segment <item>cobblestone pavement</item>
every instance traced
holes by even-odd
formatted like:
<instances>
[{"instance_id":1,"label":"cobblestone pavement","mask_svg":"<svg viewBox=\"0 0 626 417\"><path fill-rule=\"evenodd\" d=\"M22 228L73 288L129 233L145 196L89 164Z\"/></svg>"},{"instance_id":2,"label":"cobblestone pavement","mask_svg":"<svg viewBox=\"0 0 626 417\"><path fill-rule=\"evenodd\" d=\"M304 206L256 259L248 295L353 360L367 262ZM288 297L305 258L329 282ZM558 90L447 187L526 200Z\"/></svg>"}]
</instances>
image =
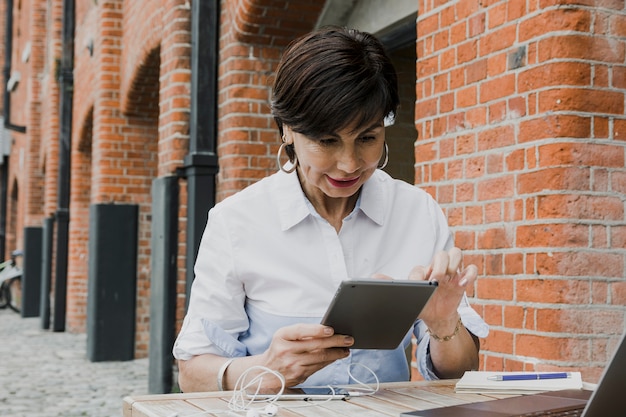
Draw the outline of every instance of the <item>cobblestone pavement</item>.
<instances>
[{"instance_id":1,"label":"cobblestone pavement","mask_svg":"<svg viewBox=\"0 0 626 417\"><path fill-rule=\"evenodd\" d=\"M21 318L19 314L4 308L0 313L0 417L122 417L122 399L128 395L142 395L148 393L148 359L119 362L92 362L87 359L86 335L42 330L40 318Z\"/></svg>"}]
</instances>

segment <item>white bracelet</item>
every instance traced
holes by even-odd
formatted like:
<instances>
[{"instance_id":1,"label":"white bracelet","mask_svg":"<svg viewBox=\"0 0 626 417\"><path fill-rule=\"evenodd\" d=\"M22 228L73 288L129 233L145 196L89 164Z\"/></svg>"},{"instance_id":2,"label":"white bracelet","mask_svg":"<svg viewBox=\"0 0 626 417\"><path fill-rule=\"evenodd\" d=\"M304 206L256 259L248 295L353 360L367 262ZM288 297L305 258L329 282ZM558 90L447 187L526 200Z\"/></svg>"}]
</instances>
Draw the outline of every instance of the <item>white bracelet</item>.
<instances>
[{"instance_id":1,"label":"white bracelet","mask_svg":"<svg viewBox=\"0 0 626 417\"><path fill-rule=\"evenodd\" d=\"M223 382L223 380L226 370L235 359L236 358L230 358L223 363L220 368L217 375L217 387L218 391L224 391Z\"/></svg>"}]
</instances>

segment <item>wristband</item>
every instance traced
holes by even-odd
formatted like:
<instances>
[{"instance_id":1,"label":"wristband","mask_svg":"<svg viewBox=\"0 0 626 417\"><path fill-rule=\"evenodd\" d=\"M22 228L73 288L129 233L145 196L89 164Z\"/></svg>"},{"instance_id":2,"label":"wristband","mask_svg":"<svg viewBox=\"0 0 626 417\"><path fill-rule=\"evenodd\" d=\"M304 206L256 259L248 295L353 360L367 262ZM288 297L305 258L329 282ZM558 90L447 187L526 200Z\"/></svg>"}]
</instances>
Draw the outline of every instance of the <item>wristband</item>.
<instances>
[{"instance_id":1,"label":"wristband","mask_svg":"<svg viewBox=\"0 0 626 417\"><path fill-rule=\"evenodd\" d=\"M223 379L226 371L227 369L234 360L234 358L230 358L224 362L221 366L218 372L217 377L217 387L218 391L224 391L223 383Z\"/></svg>"}]
</instances>

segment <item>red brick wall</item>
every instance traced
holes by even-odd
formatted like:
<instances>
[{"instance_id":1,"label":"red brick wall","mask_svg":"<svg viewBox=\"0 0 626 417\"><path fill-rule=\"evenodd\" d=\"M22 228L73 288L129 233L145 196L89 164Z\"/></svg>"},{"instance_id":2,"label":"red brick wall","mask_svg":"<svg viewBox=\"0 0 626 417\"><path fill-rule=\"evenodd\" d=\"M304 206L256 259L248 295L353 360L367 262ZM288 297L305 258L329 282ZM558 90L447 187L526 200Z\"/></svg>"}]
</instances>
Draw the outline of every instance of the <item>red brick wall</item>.
<instances>
[{"instance_id":1,"label":"red brick wall","mask_svg":"<svg viewBox=\"0 0 626 417\"><path fill-rule=\"evenodd\" d=\"M92 114L96 99L96 87L95 83L97 68L97 59L95 45L98 38L98 28L99 8L92 2L76 2L74 65L74 88L73 123L72 130L75 143L85 134L86 121L90 121L89 129L92 129L93 119Z\"/></svg>"},{"instance_id":2,"label":"red brick wall","mask_svg":"<svg viewBox=\"0 0 626 417\"><path fill-rule=\"evenodd\" d=\"M456 233L457 244L466 250L466 260L477 263L481 277L472 290L475 306L491 325L491 335L483 342L482 365L483 369L538 370L558 368L582 370L584 379L596 380L624 329L625 280L624 197L626 186L624 127L626 10L623 1L584 2L556 1L469 1L455 2L420 1L418 24L418 47L416 122L420 135L416 150L416 179L443 204Z\"/></svg>"},{"instance_id":3,"label":"red brick wall","mask_svg":"<svg viewBox=\"0 0 626 417\"><path fill-rule=\"evenodd\" d=\"M93 113L90 112L81 129L73 134L74 142L71 154L71 167L72 165L70 200L71 219L69 227L69 239L71 247L68 257L68 279L66 328L73 332L86 332L87 314L86 316L87 303L89 244L89 209L91 197L91 188L93 125Z\"/></svg>"},{"instance_id":4,"label":"red brick wall","mask_svg":"<svg viewBox=\"0 0 626 417\"><path fill-rule=\"evenodd\" d=\"M41 183L42 177L39 149L41 136L41 77L43 69L43 54L42 47L45 37L45 21L42 17L42 0L31 0L18 3L14 1L13 18L13 53L11 63L11 73L20 72L21 80L15 90L10 94L11 108L11 124L28 127L26 134L11 131L13 142L11 151L14 156L9 165L8 187L9 199L7 209L7 230L6 243L7 253L23 247L23 228L27 226L39 225L41 221L42 193ZM24 53L28 48L29 42L31 50L30 57L25 61Z\"/></svg>"},{"instance_id":5,"label":"red brick wall","mask_svg":"<svg viewBox=\"0 0 626 417\"><path fill-rule=\"evenodd\" d=\"M157 175L159 138L159 83L161 58L160 33L153 29L155 20L162 20L163 9L159 3L149 2L141 7L136 7L138 2L118 1L100 1L97 6L77 10L77 39L82 40L76 44L77 66L75 84L85 86L74 96L75 114L82 115L75 120L72 159L73 172L71 205L73 213L83 213L82 219L70 224L70 258L68 268L68 324L74 331L84 331L86 303L86 288L88 253L88 210L91 203L129 203L139 205L139 224L138 237L136 353L138 357L147 356L149 335L150 227L151 204L150 191L152 181ZM86 46L93 42L93 57Z\"/></svg>"},{"instance_id":6,"label":"red brick wall","mask_svg":"<svg viewBox=\"0 0 626 417\"><path fill-rule=\"evenodd\" d=\"M149 300L150 185L154 177L173 173L187 151L189 92L189 4L184 1L150 2L113 1L100 3L76 2L75 74L70 237L68 273L68 302L67 329L84 332L86 319L89 205L95 202L128 202L140 205L140 213L137 317L137 355L147 355ZM58 75L61 53L60 41L62 0L23 1L15 4L13 70L22 72L22 81L11 97L14 124L28 126L27 134L11 133L15 140L12 152L7 215L7 251L22 246L22 228L27 225L40 226L44 217L53 215L57 207L59 106ZM181 207L181 255L185 253L185 203ZM32 51L29 62L21 62L21 55L29 41ZM150 75L151 84L140 83Z\"/></svg>"},{"instance_id":7,"label":"red brick wall","mask_svg":"<svg viewBox=\"0 0 626 417\"><path fill-rule=\"evenodd\" d=\"M302 2L285 7L285 1L277 0L236 1L222 1L220 52L218 150L220 169L218 177L218 201L277 170L275 157L280 141L274 120L270 115L269 105L271 76L283 49L290 40L312 29L323 6L323 2Z\"/></svg>"},{"instance_id":8,"label":"red brick wall","mask_svg":"<svg viewBox=\"0 0 626 417\"><path fill-rule=\"evenodd\" d=\"M159 94L159 129L158 176L172 175L178 167L182 165L183 158L188 152L189 130L190 84L191 76L191 22L189 2L184 0L168 0L163 2L161 52L160 63L161 67L160 76L161 82ZM186 242L183 234L179 242ZM182 223L178 225L184 230L186 226ZM187 200L180 199L181 203Z\"/></svg>"},{"instance_id":9,"label":"red brick wall","mask_svg":"<svg viewBox=\"0 0 626 417\"><path fill-rule=\"evenodd\" d=\"M75 10L74 76L72 134L70 202L69 243L68 252L66 330L73 332L86 332L87 306L88 269L89 255L88 249L89 227L89 208L91 201L93 130L93 113L96 94L97 60L95 45L98 34L98 8L94 3L77 2ZM58 181L58 172L50 172L54 179Z\"/></svg>"},{"instance_id":10,"label":"red brick wall","mask_svg":"<svg viewBox=\"0 0 626 417\"><path fill-rule=\"evenodd\" d=\"M10 94L11 104L11 122L15 125L25 126L28 122L28 93L30 81L29 64L22 61L22 54L26 48L28 43L31 39L31 32L33 31L30 7L35 7L37 0L25 0L22 2L13 2L13 40L11 64L11 69L12 73L21 72L21 81L15 90Z\"/></svg>"}]
</instances>

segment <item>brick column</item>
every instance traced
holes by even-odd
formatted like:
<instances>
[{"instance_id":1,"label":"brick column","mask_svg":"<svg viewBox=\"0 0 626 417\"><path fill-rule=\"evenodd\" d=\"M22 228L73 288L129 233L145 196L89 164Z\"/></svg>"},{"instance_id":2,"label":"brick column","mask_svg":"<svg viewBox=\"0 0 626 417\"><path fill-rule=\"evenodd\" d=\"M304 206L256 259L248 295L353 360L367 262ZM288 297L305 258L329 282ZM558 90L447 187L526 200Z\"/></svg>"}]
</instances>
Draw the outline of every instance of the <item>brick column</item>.
<instances>
[{"instance_id":1,"label":"brick column","mask_svg":"<svg viewBox=\"0 0 626 417\"><path fill-rule=\"evenodd\" d=\"M159 121L159 176L172 175L181 164L188 151L189 132L188 125L189 121L191 69L191 37L190 30L191 20L189 2L185 0L168 0L164 2L163 23L163 38L161 42L161 89L159 98L161 109Z\"/></svg>"},{"instance_id":2,"label":"brick column","mask_svg":"<svg viewBox=\"0 0 626 417\"><path fill-rule=\"evenodd\" d=\"M56 61L61 59L62 4L62 0L54 0L49 3L49 8L47 12L49 16L49 24L47 28L46 48L48 52L44 54L46 61L46 70L43 77L43 98L41 123L42 123L43 150L42 155L45 159L44 179L43 184L44 191L43 212L44 217L49 217L53 215L57 207L58 189L59 141L59 84L54 70Z\"/></svg>"},{"instance_id":3,"label":"brick column","mask_svg":"<svg viewBox=\"0 0 626 417\"><path fill-rule=\"evenodd\" d=\"M84 213L90 203L129 203L139 205L138 244L137 252L136 347L135 352L138 357L147 356L149 313L150 241L150 213L151 207L150 186L157 172L159 136L156 98L158 85L159 55L151 54L152 50L135 50L122 43L126 33L132 35L133 25L124 26L124 6L127 2L120 0L104 0L97 3L97 31L94 35L93 69L87 62L90 58L83 56L79 63L88 69L84 76L92 75L87 100L93 96L93 110L88 106L81 106L76 112L83 117L78 121L80 128L74 131L72 175L72 213ZM70 240L70 253L75 255L69 261L68 322L73 322L77 329L84 325L84 309L86 298L86 282L85 265L92 253L82 257L86 252L88 242L85 233L88 223L77 221L72 227L71 234L81 239ZM123 53L141 52L141 59L130 67L131 86L147 79L154 80L147 90L129 88L125 93L132 97L121 97ZM124 110L121 103L134 102L138 107ZM85 85L86 79L78 79L77 85ZM137 19L141 19L141 9L134 9L138 14ZM151 43L157 52L159 43ZM143 94L150 96L151 100L146 101ZM85 169L85 164L90 164L91 170Z\"/></svg>"},{"instance_id":4,"label":"brick column","mask_svg":"<svg viewBox=\"0 0 626 417\"><path fill-rule=\"evenodd\" d=\"M118 196L123 193L123 187L119 184L120 170L115 161L124 158L118 146L123 141L122 126L124 120L119 109L120 105L119 89L122 22L122 0L112 0L76 9L76 38L73 122L72 137L70 211L68 258L67 329L73 332L86 332L89 250L89 205L95 203L124 202ZM87 22L91 26L87 30L81 22ZM85 46L92 42L92 53Z\"/></svg>"},{"instance_id":5,"label":"brick column","mask_svg":"<svg viewBox=\"0 0 626 417\"><path fill-rule=\"evenodd\" d=\"M624 196L626 191L625 148L626 130L624 112L626 85L626 12L623 1L586 2L585 6L556 0L540 2L517 0L502 2L458 1L436 2L421 0L418 19L416 125L420 135L416 148L416 179L443 204L455 233L457 245L466 250L466 261L478 264L480 279L470 292L477 310L486 318L492 329L489 338L483 342L482 369L512 370L581 369L585 380L596 380L623 330L626 310Z\"/></svg>"},{"instance_id":6,"label":"brick column","mask_svg":"<svg viewBox=\"0 0 626 417\"><path fill-rule=\"evenodd\" d=\"M270 114L269 103L273 72L283 49L288 42L312 29L323 7L323 2L296 2L286 7L283 0L222 0L222 29L220 51L220 75L218 89L220 93L218 138L219 144L218 150L220 170L218 177L218 200L236 192L276 171L275 155L280 144L277 127Z\"/></svg>"},{"instance_id":7,"label":"brick column","mask_svg":"<svg viewBox=\"0 0 626 417\"><path fill-rule=\"evenodd\" d=\"M93 159L92 203L106 203L118 200L127 202L131 195L124 195L124 186L119 182L124 170L116 163L124 156L121 147L124 137L121 127L126 122L120 108L121 100L120 95L121 73L123 0L106 0L98 3L99 11L98 27L99 31L96 37L94 49L97 61L95 103L93 117L94 140Z\"/></svg>"},{"instance_id":8,"label":"brick column","mask_svg":"<svg viewBox=\"0 0 626 417\"><path fill-rule=\"evenodd\" d=\"M25 165L21 174L28 173L22 177L24 181L24 199L26 203L24 221L23 226L41 226L43 218L42 214L43 202L43 178L40 149L41 143L42 115L42 77L44 70L44 64L46 37L46 1L42 0L31 1L28 13L31 49L30 55L27 62L28 70L24 84L21 88L27 88L27 102L24 107L27 115L27 127L25 152ZM26 57L20 56L22 62ZM23 231L18 231L19 235Z\"/></svg>"}]
</instances>

